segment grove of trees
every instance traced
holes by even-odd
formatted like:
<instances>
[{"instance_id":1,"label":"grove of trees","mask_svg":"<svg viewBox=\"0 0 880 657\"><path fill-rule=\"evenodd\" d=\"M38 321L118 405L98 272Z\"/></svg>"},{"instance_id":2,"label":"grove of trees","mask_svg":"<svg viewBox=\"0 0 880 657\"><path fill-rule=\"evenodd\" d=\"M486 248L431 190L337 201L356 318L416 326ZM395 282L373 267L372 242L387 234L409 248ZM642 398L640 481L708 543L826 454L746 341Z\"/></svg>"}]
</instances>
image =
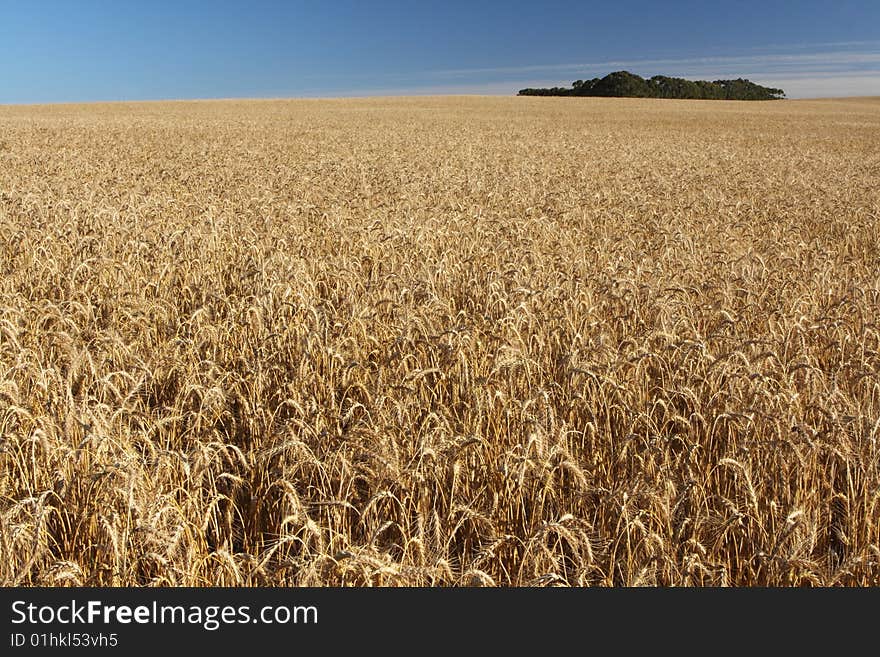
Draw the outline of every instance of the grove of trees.
<instances>
[{"instance_id":1,"label":"grove of trees","mask_svg":"<svg viewBox=\"0 0 880 657\"><path fill-rule=\"evenodd\" d=\"M646 79L627 71L617 71L600 78L574 81L572 88L557 87L549 88L527 88L519 91L517 95L528 96L592 96L615 97L739 100L772 100L784 98L785 94L783 90L759 85L745 79L706 81L696 81L659 75Z\"/></svg>"}]
</instances>

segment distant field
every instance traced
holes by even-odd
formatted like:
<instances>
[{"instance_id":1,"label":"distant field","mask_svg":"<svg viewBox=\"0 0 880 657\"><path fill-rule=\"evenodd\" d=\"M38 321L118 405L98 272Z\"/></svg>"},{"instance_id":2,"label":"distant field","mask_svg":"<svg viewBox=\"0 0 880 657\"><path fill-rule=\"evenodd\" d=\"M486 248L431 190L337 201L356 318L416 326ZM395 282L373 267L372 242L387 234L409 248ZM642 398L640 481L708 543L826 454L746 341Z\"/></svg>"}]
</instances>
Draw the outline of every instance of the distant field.
<instances>
[{"instance_id":1,"label":"distant field","mask_svg":"<svg viewBox=\"0 0 880 657\"><path fill-rule=\"evenodd\" d=\"M583 98L427 97L344 100L244 101L0 107L0 585L714 585L880 585L880 98L759 103Z\"/></svg>"}]
</instances>

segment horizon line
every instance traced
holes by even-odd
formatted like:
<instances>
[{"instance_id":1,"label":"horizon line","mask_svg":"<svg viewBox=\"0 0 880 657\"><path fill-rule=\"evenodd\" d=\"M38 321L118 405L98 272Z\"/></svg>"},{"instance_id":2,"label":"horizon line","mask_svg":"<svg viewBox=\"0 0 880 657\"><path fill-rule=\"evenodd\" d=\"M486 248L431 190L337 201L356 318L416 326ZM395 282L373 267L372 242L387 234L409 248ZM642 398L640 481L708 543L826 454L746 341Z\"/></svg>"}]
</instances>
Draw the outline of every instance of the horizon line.
<instances>
[{"instance_id":1,"label":"horizon line","mask_svg":"<svg viewBox=\"0 0 880 657\"><path fill-rule=\"evenodd\" d=\"M545 98L538 96L520 96L516 93L439 93L435 92L415 93L411 92L397 93L372 93L367 92L348 95L282 96L230 96L178 97L130 99L103 99L79 101L59 101L10 103L0 102L0 108L107 105L179 103L242 102L315 101L364 100L378 99L435 98ZM702 102L712 101L750 103L763 101L751 101L716 99L651 98L623 96L602 97L596 96L573 96L568 98L611 100L650 100L665 101L672 100ZM776 101L802 102L826 100L880 99L880 94L855 94L842 96L818 96L772 99Z\"/></svg>"}]
</instances>

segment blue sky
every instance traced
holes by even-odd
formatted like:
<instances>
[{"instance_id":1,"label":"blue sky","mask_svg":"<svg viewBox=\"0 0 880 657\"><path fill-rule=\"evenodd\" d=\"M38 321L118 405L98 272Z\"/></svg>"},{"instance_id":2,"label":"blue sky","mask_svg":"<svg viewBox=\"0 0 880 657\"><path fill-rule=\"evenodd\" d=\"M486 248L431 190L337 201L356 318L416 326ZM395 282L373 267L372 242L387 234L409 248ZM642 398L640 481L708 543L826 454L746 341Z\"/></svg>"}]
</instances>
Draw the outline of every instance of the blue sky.
<instances>
[{"instance_id":1,"label":"blue sky","mask_svg":"<svg viewBox=\"0 0 880 657\"><path fill-rule=\"evenodd\" d=\"M481 2L299 1L251 1L0 0L0 103L28 103L185 98L302 97L456 93L511 94L521 87L554 85L625 69L647 76L660 73L704 80L740 76L787 90L789 97L880 95L880 0L773 0L732 2L620 0L616 2L528 2L485 0Z\"/></svg>"}]
</instances>

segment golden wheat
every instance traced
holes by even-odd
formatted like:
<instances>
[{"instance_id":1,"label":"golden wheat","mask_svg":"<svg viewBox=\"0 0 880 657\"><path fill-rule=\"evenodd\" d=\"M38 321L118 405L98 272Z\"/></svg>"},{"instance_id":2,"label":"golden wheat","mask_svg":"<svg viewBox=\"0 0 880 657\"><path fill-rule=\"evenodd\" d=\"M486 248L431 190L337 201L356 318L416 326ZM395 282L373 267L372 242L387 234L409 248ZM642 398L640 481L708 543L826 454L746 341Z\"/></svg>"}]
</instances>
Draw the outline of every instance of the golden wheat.
<instances>
[{"instance_id":1,"label":"golden wheat","mask_svg":"<svg viewBox=\"0 0 880 657\"><path fill-rule=\"evenodd\" d=\"M403 98L311 101L191 102L0 108L0 585L351 585L355 586L880 585L880 100L756 103L563 98Z\"/></svg>"}]
</instances>

